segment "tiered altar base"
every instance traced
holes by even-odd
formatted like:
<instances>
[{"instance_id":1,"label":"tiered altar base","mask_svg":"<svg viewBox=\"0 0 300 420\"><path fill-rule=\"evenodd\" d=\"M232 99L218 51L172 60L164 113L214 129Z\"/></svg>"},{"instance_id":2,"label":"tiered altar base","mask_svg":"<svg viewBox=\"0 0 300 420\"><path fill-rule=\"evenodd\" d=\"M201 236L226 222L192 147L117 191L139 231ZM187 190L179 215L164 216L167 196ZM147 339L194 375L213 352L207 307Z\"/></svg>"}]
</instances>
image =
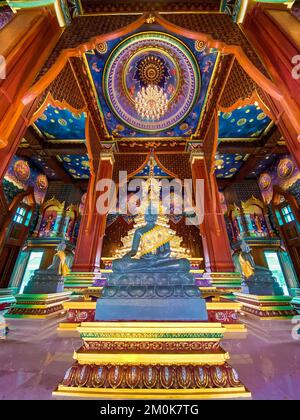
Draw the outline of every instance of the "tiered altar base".
<instances>
[{"instance_id":1,"label":"tiered altar base","mask_svg":"<svg viewBox=\"0 0 300 420\"><path fill-rule=\"evenodd\" d=\"M239 316L240 311L242 306L241 303L232 301L224 300L221 299L220 301L207 302L207 309L209 318L209 322L216 322L221 323L224 328L226 329L225 338L234 338L234 334L238 333L240 338L240 333L247 334L247 329L245 325Z\"/></svg>"},{"instance_id":2,"label":"tiered altar base","mask_svg":"<svg viewBox=\"0 0 300 420\"><path fill-rule=\"evenodd\" d=\"M204 273L196 279L196 284L199 288L203 297L207 300L207 306L210 322L221 322L226 328L226 330L232 333L246 333L246 328L240 320L238 315L241 308L241 304L235 301L234 293L241 291L241 287L242 279L240 273L230 272L224 273Z\"/></svg>"},{"instance_id":3,"label":"tiered altar base","mask_svg":"<svg viewBox=\"0 0 300 420\"><path fill-rule=\"evenodd\" d=\"M106 282L106 278L102 272L98 273L90 272L72 272L65 277L64 286L64 290L72 293L70 300L64 302L63 307L66 314L66 322L61 323L58 328L58 330L74 330L71 324L75 323L78 325L82 322L94 321L90 314L92 313L94 318L96 301L101 295L102 290ZM92 312L90 311L92 306Z\"/></svg>"},{"instance_id":4,"label":"tiered altar base","mask_svg":"<svg viewBox=\"0 0 300 420\"><path fill-rule=\"evenodd\" d=\"M16 301L16 299L13 293L13 290L9 288L7 289L0 289L0 312L2 311L6 311L8 310L15 305Z\"/></svg>"},{"instance_id":5,"label":"tiered altar base","mask_svg":"<svg viewBox=\"0 0 300 420\"><path fill-rule=\"evenodd\" d=\"M258 318L261 320L265 320L288 319L293 318L297 313L294 308L291 304L292 299L288 296L262 296L239 293L235 293L237 300L242 304L241 311L248 316Z\"/></svg>"},{"instance_id":6,"label":"tiered altar base","mask_svg":"<svg viewBox=\"0 0 300 420\"><path fill-rule=\"evenodd\" d=\"M223 337L225 330L220 323L186 322L96 322L82 324L78 329L84 344L74 355L75 363L66 373L64 378L53 395L60 397L90 398L163 399L199 399L250 398L251 394L238 379L237 372L227 363L229 356L220 346L220 341Z\"/></svg>"},{"instance_id":7,"label":"tiered altar base","mask_svg":"<svg viewBox=\"0 0 300 420\"><path fill-rule=\"evenodd\" d=\"M66 316L62 323L59 324L58 331L76 331L82 322L93 322L95 317L96 306L97 302L87 301L82 300L80 301L71 301L64 302L63 307L66 312Z\"/></svg>"},{"instance_id":8,"label":"tiered altar base","mask_svg":"<svg viewBox=\"0 0 300 420\"><path fill-rule=\"evenodd\" d=\"M29 336L32 344L34 343L38 346L41 345L41 342L50 338L48 337L53 337L57 328L60 319L57 315L57 317L47 318L49 319L41 318L22 317L16 318L10 318L6 320L7 325L9 329L8 337L13 336L13 338L16 342L20 343L24 341L27 342Z\"/></svg>"},{"instance_id":9,"label":"tiered altar base","mask_svg":"<svg viewBox=\"0 0 300 420\"><path fill-rule=\"evenodd\" d=\"M88 288L94 286L92 285L96 285L99 287L104 287L106 280L106 278L102 276L102 273L86 272L71 272L65 277L64 282L64 290L70 292L74 295L78 295L80 296L84 294Z\"/></svg>"},{"instance_id":10,"label":"tiered altar base","mask_svg":"<svg viewBox=\"0 0 300 420\"><path fill-rule=\"evenodd\" d=\"M293 298L291 303L295 309L298 313L299 315L300 313L300 289L294 289L294 292L295 296Z\"/></svg>"},{"instance_id":11,"label":"tiered altar base","mask_svg":"<svg viewBox=\"0 0 300 420\"><path fill-rule=\"evenodd\" d=\"M202 258L190 258L191 268L190 273L194 276L196 284L201 292L203 297L208 299L212 298L213 302L207 302L207 308L210 322L221 322L228 332L233 333L246 333L246 326L239 320L238 315L241 308L241 304L234 301L235 298L233 293L241 290L241 277L239 273L209 273L203 274L203 270L199 268ZM96 273L70 273L65 279L65 290L72 291L71 299L63 304L66 315L65 320L59 324L58 331L76 331L77 327L83 322L94 322L96 304L95 300L101 296L102 289L106 282L106 278L112 271L112 263L115 258L101 258L105 267L95 280ZM211 285L212 281L216 284Z\"/></svg>"},{"instance_id":12,"label":"tiered altar base","mask_svg":"<svg viewBox=\"0 0 300 420\"><path fill-rule=\"evenodd\" d=\"M208 272L203 274L203 279L210 280L210 285L216 288L216 298L220 295L230 295L233 293L240 292L242 285L242 277L240 273L232 272L218 272L210 273Z\"/></svg>"},{"instance_id":13,"label":"tiered altar base","mask_svg":"<svg viewBox=\"0 0 300 420\"><path fill-rule=\"evenodd\" d=\"M224 328L225 333L229 332L232 333L244 333L247 331L245 326L239 319L238 315L242 305L237 302L207 302L206 307L207 307L209 322L213 322L221 323ZM68 301L63 304L64 309L66 312L66 317L63 322L59 324L58 331L76 331L82 322L94 322L96 306L97 302L79 301Z\"/></svg>"},{"instance_id":14,"label":"tiered altar base","mask_svg":"<svg viewBox=\"0 0 300 420\"><path fill-rule=\"evenodd\" d=\"M7 318L22 318L45 319L64 315L65 313L63 306L64 302L70 299L71 292L62 292L64 293L42 294L26 294L16 295L16 305L11 308L5 316Z\"/></svg>"},{"instance_id":15,"label":"tiered altar base","mask_svg":"<svg viewBox=\"0 0 300 420\"><path fill-rule=\"evenodd\" d=\"M298 297L294 297L292 301L292 304L295 309L298 312L296 313L300 313L300 296Z\"/></svg>"}]
</instances>

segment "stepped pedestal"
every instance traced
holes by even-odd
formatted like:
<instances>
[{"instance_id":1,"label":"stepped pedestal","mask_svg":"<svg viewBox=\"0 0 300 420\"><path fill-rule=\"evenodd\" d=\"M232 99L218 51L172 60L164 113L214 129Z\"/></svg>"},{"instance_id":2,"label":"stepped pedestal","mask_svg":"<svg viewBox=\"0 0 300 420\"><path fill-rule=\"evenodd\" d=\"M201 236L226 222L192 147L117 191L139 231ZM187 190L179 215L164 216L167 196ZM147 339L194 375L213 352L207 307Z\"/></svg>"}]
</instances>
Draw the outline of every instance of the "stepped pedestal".
<instances>
[{"instance_id":1,"label":"stepped pedestal","mask_svg":"<svg viewBox=\"0 0 300 420\"><path fill-rule=\"evenodd\" d=\"M66 292L61 293L43 294L24 294L15 296L16 300L16 305L9 310L5 317L6 318L22 318L45 319L64 315L63 303L70 299L70 293Z\"/></svg>"},{"instance_id":2,"label":"stepped pedestal","mask_svg":"<svg viewBox=\"0 0 300 420\"><path fill-rule=\"evenodd\" d=\"M64 309L66 313L65 319L60 323L58 327L58 331L76 331L78 326L83 322L94 322L95 316L96 306L97 302L87 301L68 301L63 304Z\"/></svg>"},{"instance_id":3,"label":"stepped pedestal","mask_svg":"<svg viewBox=\"0 0 300 420\"><path fill-rule=\"evenodd\" d=\"M71 272L65 277L64 282L64 290L72 293L73 296L82 296L90 286L91 287L95 285L99 287L103 287L106 282L106 277L101 274L103 273L85 272Z\"/></svg>"},{"instance_id":4,"label":"stepped pedestal","mask_svg":"<svg viewBox=\"0 0 300 420\"><path fill-rule=\"evenodd\" d=\"M199 288L203 297L207 300L207 306L210 322L221 322L226 328L226 329L232 333L245 333L246 329L243 323L239 319L238 314L242 304L235 302L234 292L241 290L242 279L240 273L207 273L201 274L197 273L196 284ZM230 334L232 338L234 335Z\"/></svg>"},{"instance_id":5,"label":"stepped pedestal","mask_svg":"<svg viewBox=\"0 0 300 420\"><path fill-rule=\"evenodd\" d=\"M240 292L242 285L242 277L240 273L231 272L227 272L221 273L223 272L207 273L209 272L203 274L203 279L209 280L211 286L216 288L218 298L221 295L229 296L236 292Z\"/></svg>"},{"instance_id":6,"label":"stepped pedestal","mask_svg":"<svg viewBox=\"0 0 300 420\"><path fill-rule=\"evenodd\" d=\"M75 363L66 373L64 378L53 395L86 398L149 398L153 399L172 398L200 399L215 398L249 398L250 394L239 380L237 372L228 363L229 355L219 346L226 330L221 323L209 322L205 301L191 274L183 269L174 270L160 269L142 272L133 270L125 272L117 271L111 274L95 309L95 322L84 322L78 329L84 344L74 355Z\"/></svg>"},{"instance_id":7,"label":"stepped pedestal","mask_svg":"<svg viewBox=\"0 0 300 420\"><path fill-rule=\"evenodd\" d=\"M30 336L31 343L36 343L37 346L40 346L42 341L46 339L48 343L50 343L49 338L53 339L56 334L56 329L60 319L57 315L57 317L43 318L43 317L32 319L32 317L9 318L6 321L9 328L8 338L11 332L13 339L21 343L24 342L28 342L28 337Z\"/></svg>"},{"instance_id":8,"label":"stepped pedestal","mask_svg":"<svg viewBox=\"0 0 300 420\"><path fill-rule=\"evenodd\" d=\"M6 289L0 289L0 312L9 310L11 307L15 305L16 301L16 299L13 292L14 292L13 289L8 288Z\"/></svg>"},{"instance_id":9,"label":"stepped pedestal","mask_svg":"<svg viewBox=\"0 0 300 420\"><path fill-rule=\"evenodd\" d=\"M46 319L63 315L64 313L63 306L63 302L69 300L71 293L69 292L64 292L64 278L60 273L58 267L60 263L60 259L56 253L52 264L47 270L36 270L24 290L24 294L16 295L16 304L5 316L8 318L31 318Z\"/></svg>"},{"instance_id":10,"label":"stepped pedestal","mask_svg":"<svg viewBox=\"0 0 300 420\"><path fill-rule=\"evenodd\" d=\"M208 316L209 322L216 322L221 323L226 330L225 338L234 338L236 333L237 333L240 339L240 333L247 334L247 329L242 321L239 316L241 308L241 303L225 300L227 301L213 302L207 302L207 306Z\"/></svg>"},{"instance_id":11,"label":"stepped pedestal","mask_svg":"<svg viewBox=\"0 0 300 420\"><path fill-rule=\"evenodd\" d=\"M292 299L291 297L282 295L283 296L262 296L247 294L239 293L235 293L236 298L238 302L242 304L241 310L245 315L263 320L289 319L294 317L297 313L291 303Z\"/></svg>"},{"instance_id":12,"label":"stepped pedestal","mask_svg":"<svg viewBox=\"0 0 300 420\"><path fill-rule=\"evenodd\" d=\"M300 314L300 289L294 289L294 296L291 302L291 303L297 312Z\"/></svg>"},{"instance_id":13,"label":"stepped pedestal","mask_svg":"<svg viewBox=\"0 0 300 420\"><path fill-rule=\"evenodd\" d=\"M92 323L83 323L78 329L84 344L74 355L76 362L66 373L62 381L53 395L59 397L94 398L143 399L147 398L156 399L200 399L249 398L251 395L239 380L237 372L228 363L229 355L219 345L224 333L224 328L220 323L187 322L96 322Z\"/></svg>"},{"instance_id":14,"label":"stepped pedestal","mask_svg":"<svg viewBox=\"0 0 300 420\"><path fill-rule=\"evenodd\" d=\"M194 283L193 276L188 272L179 269L173 272L167 271L157 271L153 270L148 272L136 271L124 273L125 272L115 272L110 275L107 285L104 287L101 299L98 300L96 309L95 320L100 321L186 321L208 320L207 314L205 300L201 298L201 293Z\"/></svg>"},{"instance_id":15,"label":"stepped pedestal","mask_svg":"<svg viewBox=\"0 0 300 420\"><path fill-rule=\"evenodd\" d=\"M236 302L207 302L206 305L208 316L208 322L214 322L221 323L224 328L225 334L230 333L244 333L247 331L244 325L239 318L238 315L242 305ZM59 324L58 331L76 331L82 322L95 322L95 312L97 303L95 302L77 301L79 302L68 301L63 304L66 313L66 317L63 322Z\"/></svg>"},{"instance_id":16,"label":"stepped pedestal","mask_svg":"<svg viewBox=\"0 0 300 420\"><path fill-rule=\"evenodd\" d=\"M66 312L66 317L64 321L60 323L58 329L59 331L70 330L75 330L78 325L83 322L93 321L95 312L96 300L101 296L103 287L106 283L106 276L102 273L82 272L73 272L65 277L65 290L72 293L71 299L63 304L64 311Z\"/></svg>"}]
</instances>

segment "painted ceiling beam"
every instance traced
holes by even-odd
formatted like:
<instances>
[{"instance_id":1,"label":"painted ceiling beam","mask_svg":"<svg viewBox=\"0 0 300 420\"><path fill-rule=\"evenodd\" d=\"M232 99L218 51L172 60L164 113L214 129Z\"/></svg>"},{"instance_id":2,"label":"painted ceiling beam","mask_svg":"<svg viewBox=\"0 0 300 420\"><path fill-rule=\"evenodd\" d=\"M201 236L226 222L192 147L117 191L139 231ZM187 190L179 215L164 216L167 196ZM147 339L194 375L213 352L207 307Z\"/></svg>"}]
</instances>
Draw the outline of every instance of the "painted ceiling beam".
<instances>
[{"instance_id":1,"label":"painted ceiling beam","mask_svg":"<svg viewBox=\"0 0 300 420\"><path fill-rule=\"evenodd\" d=\"M226 154L233 154L237 153L244 154L250 154L254 153L254 151L261 147L262 147L260 142L255 141L250 143L240 142L233 142L231 143L221 142L218 147L218 151L221 153Z\"/></svg>"},{"instance_id":2,"label":"painted ceiling beam","mask_svg":"<svg viewBox=\"0 0 300 420\"><path fill-rule=\"evenodd\" d=\"M50 153L44 146L44 141L40 138L32 127L29 127L25 135L25 140L29 143L30 147L28 148L19 148L17 154L21 156L32 158L35 155L40 156L62 181L66 183L73 183L73 178L64 170L55 157L54 153ZM72 148L71 154L75 148Z\"/></svg>"},{"instance_id":3,"label":"painted ceiling beam","mask_svg":"<svg viewBox=\"0 0 300 420\"><path fill-rule=\"evenodd\" d=\"M61 166L58 162L55 157L51 156L47 156L45 152L41 154L35 152L37 151L30 148L19 148L17 152L17 155L21 157L31 158L35 155L40 155L43 160L47 165L50 169L52 169L59 178L65 183L69 184L73 184L73 179Z\"/></svg>"},{"instance_id":4,"label":"painted ceiling beam","mask_svg":"<svg viewBox=\"0 0 300 420\"><path fill-rule=\"evenodd\" d=\"M234 182L240 182L250 175L250 173L254 171L257 167L261 161L261 160L265 158L268 153L267 151L265 152L257 150L244 164L238 172L234 179Z\"/></svg>"},{"instance_id":5,"label":"painted ceiling beam","mask_svg":"<svg viewBox=\"0 0 300 420\"><path fill-rule=\"evenodd\" d=\"M63 144L46 144L43 148L43 149L49 156L64 155L69 155L76 154L76 155L80 154L85 155L87 152L86 146L83 144L71 144L69 145L65 143Z\"/></svg>"}]
</instances>

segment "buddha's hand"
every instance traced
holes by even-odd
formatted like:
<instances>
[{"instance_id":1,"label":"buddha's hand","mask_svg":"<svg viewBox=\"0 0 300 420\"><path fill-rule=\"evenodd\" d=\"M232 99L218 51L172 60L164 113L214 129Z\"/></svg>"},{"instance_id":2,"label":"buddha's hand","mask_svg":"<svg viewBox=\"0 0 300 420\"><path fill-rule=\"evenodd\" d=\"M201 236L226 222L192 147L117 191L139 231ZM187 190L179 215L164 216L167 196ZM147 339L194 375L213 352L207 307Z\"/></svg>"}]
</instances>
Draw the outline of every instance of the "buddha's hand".
<instances>
[{"instance_id":1,"label":"buddha's hand","mask_svg":"<svg viewBox=\"0 0 300 420\"><path fill-rule=\"evenodd\" d=\"M164 251L159 251L159 253L158 253L161 258L168 258L170 256L170 252L167 250L162 250Z\"/></svg>"}]
</instances>

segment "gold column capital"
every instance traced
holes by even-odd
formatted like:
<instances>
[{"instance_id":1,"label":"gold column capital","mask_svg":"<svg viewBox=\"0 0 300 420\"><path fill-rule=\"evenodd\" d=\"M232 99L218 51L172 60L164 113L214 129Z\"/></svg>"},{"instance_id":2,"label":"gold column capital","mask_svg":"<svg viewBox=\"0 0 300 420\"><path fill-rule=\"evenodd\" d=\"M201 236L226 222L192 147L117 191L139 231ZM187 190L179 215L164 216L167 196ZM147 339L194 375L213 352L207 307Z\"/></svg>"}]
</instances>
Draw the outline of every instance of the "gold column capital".
<instances>
[{"instance_id":1,"label":"gold column capital","mask_svg":"<svg viewBox=\"0 0 300 420\"><path fill-rule=\"evenodd\" d=\"M101 141L100 160L102 161L106 160L110 160L111 164L113 165L115 161L114 154L117 150L117 143L113 141L103 141L102 143Z\"/></svg>"}]
</instances>

